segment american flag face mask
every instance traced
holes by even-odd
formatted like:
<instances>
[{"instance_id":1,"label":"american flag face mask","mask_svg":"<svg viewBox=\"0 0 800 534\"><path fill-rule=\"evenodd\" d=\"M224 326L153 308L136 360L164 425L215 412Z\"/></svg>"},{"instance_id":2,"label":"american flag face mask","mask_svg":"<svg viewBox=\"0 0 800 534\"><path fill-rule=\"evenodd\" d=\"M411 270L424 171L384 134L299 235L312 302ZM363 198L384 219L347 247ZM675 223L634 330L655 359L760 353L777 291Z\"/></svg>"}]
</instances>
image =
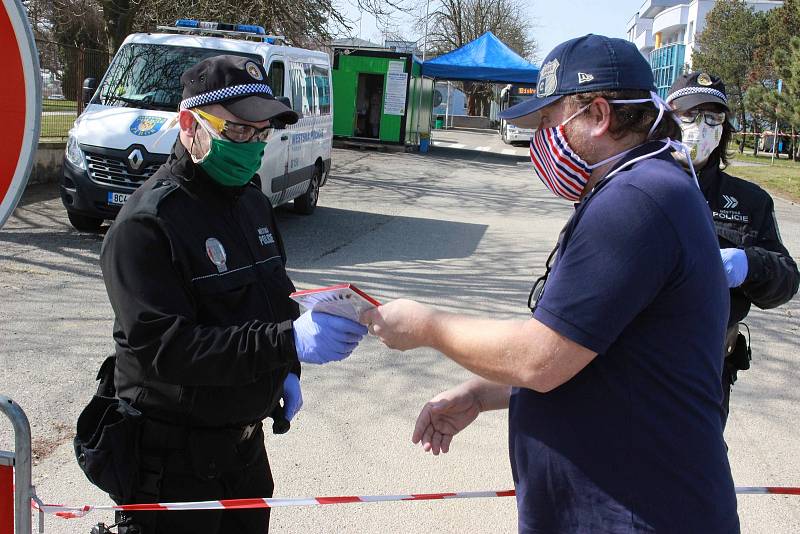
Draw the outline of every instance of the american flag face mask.
<instances>
[{"instance_id":1,"label":"american flag face mask","mask_svg":"<svg viewBox=\"0 0 800 534\"><path fill-rule=\"evenodd\" d=\"M555 195L573 203L579 200L594 169L606 164L620 159L630 152L632 148L591 165L585 162L569 145L565 132L566 124L589 108L591 104L587 104L556 127L537 129L530 143L530 157L537 175L547 188ZM648 140L660 122L667 106L657 94L651 92L651 98L623 100L607 100L612 104L653 102L660 111L647 136Z\"/></svg>"},{"instance_id":2,"label":"american flag face mask","mask_svg":"<svg viewBox=\"0 0 800 534\"><path fill-rule=\"evenodd\" d=\"M530 156L536 174L546 187L557 196L573 202L578 201L591 175L591 167L570 148L565 133L565 122L555 127L538 129L531 140L530 149Z\"/></svg>"}]
</instances>

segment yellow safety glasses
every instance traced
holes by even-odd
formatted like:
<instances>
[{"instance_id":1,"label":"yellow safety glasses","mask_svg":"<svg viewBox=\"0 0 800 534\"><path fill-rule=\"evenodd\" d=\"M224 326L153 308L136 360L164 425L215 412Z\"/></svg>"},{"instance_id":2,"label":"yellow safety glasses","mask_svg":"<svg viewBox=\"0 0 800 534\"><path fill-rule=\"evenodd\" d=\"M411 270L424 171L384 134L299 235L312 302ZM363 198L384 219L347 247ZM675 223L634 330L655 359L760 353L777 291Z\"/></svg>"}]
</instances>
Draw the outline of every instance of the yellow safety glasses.
<instances>
[{"instance_id":1,"label":"yellow safety glasses","mask_svg":"<svg viewBox=\"0 0 800 534\"><path fill-rule=\"evenodd\" d=\"M207 121L210 126L220 135L233 142L239 143L256 142L262 142L266 141L272 129L271 125L260 129L250 125L229 121L198 109L191 110Z\"/></svg>"}]
</instances>

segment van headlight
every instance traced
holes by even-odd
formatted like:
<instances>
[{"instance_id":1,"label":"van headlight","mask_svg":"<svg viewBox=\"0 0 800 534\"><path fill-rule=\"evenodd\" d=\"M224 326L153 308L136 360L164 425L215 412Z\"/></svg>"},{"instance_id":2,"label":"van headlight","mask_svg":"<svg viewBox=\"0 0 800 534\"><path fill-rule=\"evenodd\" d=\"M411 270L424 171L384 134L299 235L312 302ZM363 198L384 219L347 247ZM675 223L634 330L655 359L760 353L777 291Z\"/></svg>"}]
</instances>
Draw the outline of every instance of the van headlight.
<instances>
[{"instance_id":1,"label":"van headlight","mask_svg":"<svg viewBox=\"0 0 800 534\"><path fill-rule=\"evenodd\" d=\"M70 133L67 140L65 154L68 161L75 166L81 169L86 169L85 156L78 143L75 134Z\"/></svg>"}]
</instances>

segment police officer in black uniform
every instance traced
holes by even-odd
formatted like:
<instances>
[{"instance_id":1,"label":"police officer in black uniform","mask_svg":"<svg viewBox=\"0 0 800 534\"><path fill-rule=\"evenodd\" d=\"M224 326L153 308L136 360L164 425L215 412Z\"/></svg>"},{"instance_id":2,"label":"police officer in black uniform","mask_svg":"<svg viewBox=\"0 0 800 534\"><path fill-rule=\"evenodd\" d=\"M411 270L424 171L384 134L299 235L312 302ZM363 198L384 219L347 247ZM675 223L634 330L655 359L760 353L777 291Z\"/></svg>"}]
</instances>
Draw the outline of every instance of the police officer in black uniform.
<instances>
[{"instance_id":1,"label":"police officer in black uniform","mask_svg":"<svg viewBox=\"0 0 800 534\"><path fill-rule=\"evenodd\" d=\"M137 481L128 498L112 497L124 503L175 502L273 496L273 482L265 448L262 421L282 402L289 420L303 402L299 383L300 361L319 364L347 358L366 332L366 327L346 319L307 311L302 317L289 295L295 288L285 272L286 255L269 200L251 180L261 164L266 139L275 125L296 123L299 116L272 96L263 66L249 58L225 55L204 60L182 74L183 96L178 117L181 132L168 161L130 197L105 238L101 254L103 276L115 316L116 367L114 377L117 397L141 412ZM119 533L267 533L268 509L236 511L132 512L120 517Z\"/></svg>"},{"instance_id":2,"label":"police officer in black uniform","mask_svg":"<svg viewBox=\"0 0 800 534\"><path fill-rule=\"evenodd\" d=\"M800 280L797 265L781 241L772 197L759 186L721 171L728 163L726 151L734 129L728 120L730 112L724 84L719 78L704 72L692 72L679 77L670 88L667 100L682 122L683 142L689 146L692 160L703 193L712 211L724 265L730 289L731 306L728 324L722 380L724 393L723 408L725 421L728 415L731 386L736 381L738 372L750 368L750 340L740 333L739 324L746 318L752 303L763 309L772 309L787 302L797 293ZM689 163L679 151L674 154L686 167Z\"/></svg>"}]
</instances>

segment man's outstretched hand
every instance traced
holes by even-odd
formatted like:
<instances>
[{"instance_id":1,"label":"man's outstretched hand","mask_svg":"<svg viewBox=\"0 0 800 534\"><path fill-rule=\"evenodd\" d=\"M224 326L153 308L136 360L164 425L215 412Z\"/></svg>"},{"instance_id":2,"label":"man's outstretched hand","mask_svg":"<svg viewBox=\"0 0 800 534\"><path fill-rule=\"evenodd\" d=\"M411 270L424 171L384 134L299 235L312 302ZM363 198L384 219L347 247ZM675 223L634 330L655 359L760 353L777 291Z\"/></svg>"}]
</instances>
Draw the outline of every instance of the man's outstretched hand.
<instances>
[{"instance_id":1,"label":"man's outstretched hand","mask_svg":"<svg viewBox=\"0 0 800 534\"><path fill-rule=\"evenodd\" d=\"M453 436L465 428L476 419L482 409L476 394L461 385L438 395L425 404L417 419L412 437L413 443L421 443L425 452L431 452L435 455L448 452Z\"/></svg>"},{"instance_id":2,"label":"man's outstretched hand","mask_svg":"<svg viewBox=\"0 0 800 534\"><path fill-rule=\"evenodd\" d=\"M361 313L360 322L369 327L369 332L379 338L387 347L402 351L409 350L428 345L430 340L426 334L437 315L437 311L433 308L412 300L399 299Z\"/></svg>"}]
</instances>

